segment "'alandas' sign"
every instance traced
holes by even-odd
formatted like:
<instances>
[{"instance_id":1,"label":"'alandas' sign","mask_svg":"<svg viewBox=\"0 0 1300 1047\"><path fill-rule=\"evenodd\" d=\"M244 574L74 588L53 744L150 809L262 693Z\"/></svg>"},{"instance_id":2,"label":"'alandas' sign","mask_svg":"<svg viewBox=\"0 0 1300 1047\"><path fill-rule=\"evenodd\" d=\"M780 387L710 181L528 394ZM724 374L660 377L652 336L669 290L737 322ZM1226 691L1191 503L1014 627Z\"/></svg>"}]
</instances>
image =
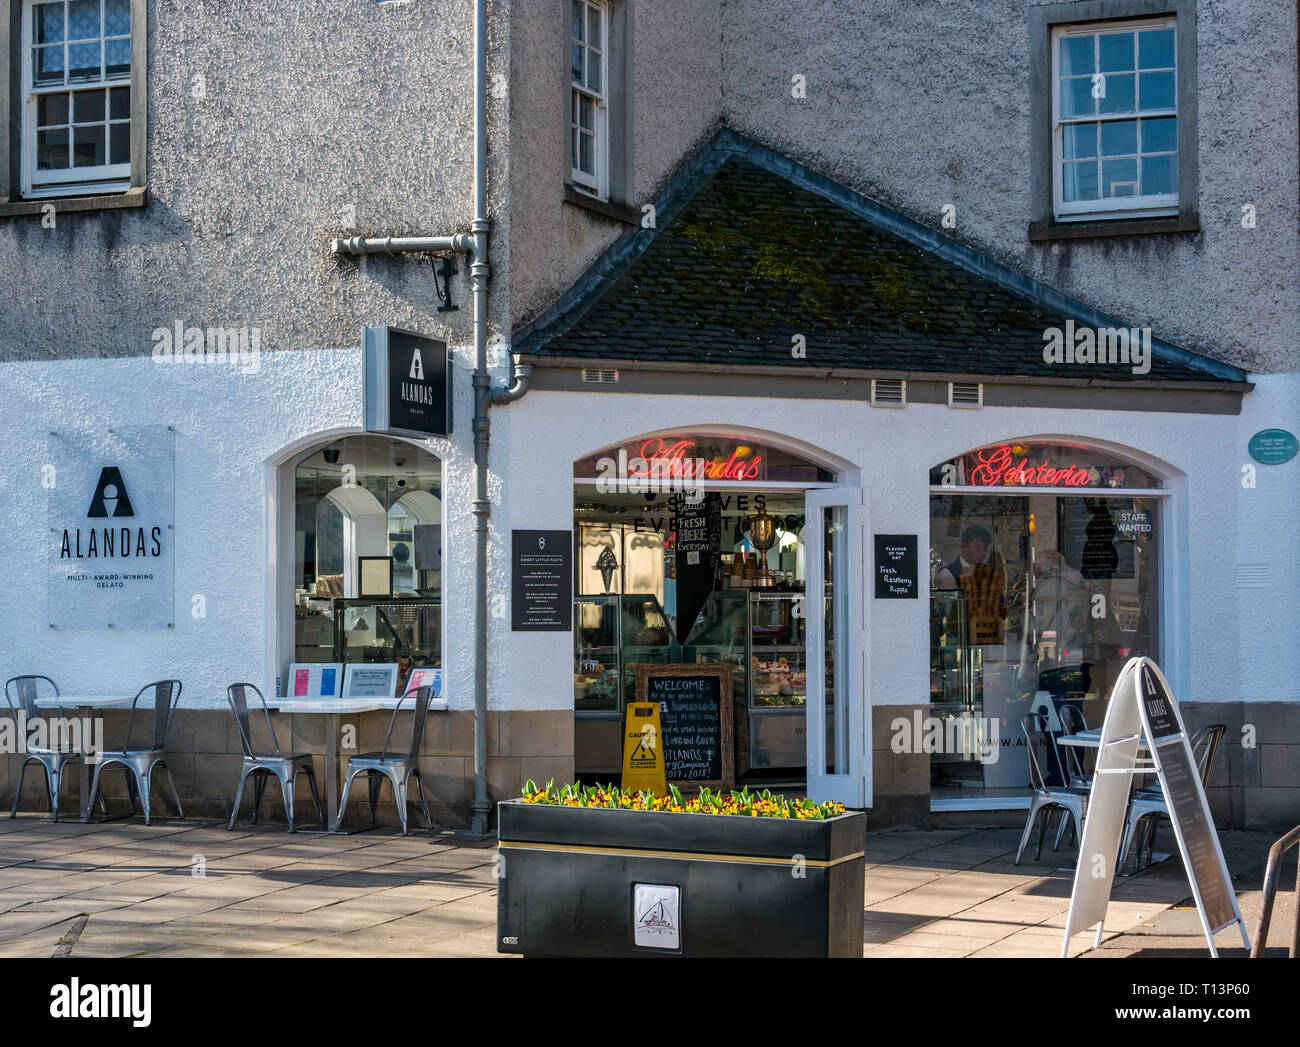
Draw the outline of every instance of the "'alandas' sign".
<instances>
[{"instance_id":1,"label":"'alandas' sign","mask_svg":"<svg viewBox=\"0 0 1300 1047\"><path fill-rule=\"evenodd\" d=\"M49 623L53 628L79 630L110 628L167 628L173 626L174 558L174 432L170 426L120 427L95 433L51 433L43 481L48 493L50 547L47 592Z\"/></svg>"}]
</instances>

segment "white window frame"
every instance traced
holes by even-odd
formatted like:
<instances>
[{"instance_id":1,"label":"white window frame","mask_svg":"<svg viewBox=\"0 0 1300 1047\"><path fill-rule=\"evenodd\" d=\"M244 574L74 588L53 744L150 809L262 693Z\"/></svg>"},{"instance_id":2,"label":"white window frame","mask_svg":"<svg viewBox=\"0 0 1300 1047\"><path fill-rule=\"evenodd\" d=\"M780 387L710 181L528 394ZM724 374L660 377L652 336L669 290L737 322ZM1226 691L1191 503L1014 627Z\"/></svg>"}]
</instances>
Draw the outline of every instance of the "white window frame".
<instances>
[{"instance_id":1,"label":"white window frame","mask_svg":"<svg viewBox=\"0 0 1300 1047\"><path fill-rule=\"evenodd\" d=\"M103 71L104 52L102 43L106 38L101 35L101 77L94 81L71 83L68 77L68 63L65 57L63 83L37 86L34 82L33 51L34 43L34 9L49 0L23 0L21 37L23 110L21 175L23 196L30 198L82 195L89 190L97 192L124 192L130 188L131 162L129 155L127 162L49 171L37 171L37 103L41 95L64 93L69 95L69 126L73 121L74 94L83 91L103 91L107 88L124 87L135 91L133 68L124 75L109 77ZM136 30L133 5L127 4L130 18L128 39L133 67L135 62L134 35ZM104 28L105 0L100 0L101 34ZM131 135L131 120L126 120L125 125ZM106 110L105 128L111 116ZM67 29L65 12L65 48Z\"/></svg>"},{"instance_id":2,"label":"white window frame","mask_svg":"<svg viewBox=\"0 0 1300 1047\"><path fill-rule=\"evenodd\" d=\"M598 16L601 29L601 48L592 48L587 39L579 40L573 36L570 17L566 60L570 68L568 128L571 180L575 188L606 201L609 195L610 148L608 103L609 81L610 14L608 3L603 0L570 0L584 8L584 33L594 11ZM593 102L593 161L595 169L592 173L582 171L573 161L577 136L587 132L580 128L575 118L574 105L580 95ZM593 58L600 62L600 91L572 79L572 49L576 45L584 49L584 72Z\"/></svg>"},{"instance_id":3,"label":"white window frame","mask_svg":"<svg viewBox=\"0 0 1300 1047\"><path fill-rule=\"evenodd\" d=\"M1178 107L1179 76L1177 42L1178 26L1176 16L1080 24L1054 27L1049 36L1051 77L1052 163L1053 214L1058 222L1082 221L1115 218L1134 218L1178 215L1180 202L1178 192L1127 197L1101 197L1094 201L1066 202L1064 198L1064 128L1069 123L1101 123L1173 116L1178 119L1179 141L1172 154L1178 159L1180 179L1182 163L1181 136L1185 131ZM1144 110L1136 107L1133 113L1109 114L1063 119L1060 110L1060 42L1071 36L1099 36L1111 32L1132 32L1136 29L1172 29L1175 34L1174 63L1174 104L1172 108Z\"/></svg>"}]
</instances>

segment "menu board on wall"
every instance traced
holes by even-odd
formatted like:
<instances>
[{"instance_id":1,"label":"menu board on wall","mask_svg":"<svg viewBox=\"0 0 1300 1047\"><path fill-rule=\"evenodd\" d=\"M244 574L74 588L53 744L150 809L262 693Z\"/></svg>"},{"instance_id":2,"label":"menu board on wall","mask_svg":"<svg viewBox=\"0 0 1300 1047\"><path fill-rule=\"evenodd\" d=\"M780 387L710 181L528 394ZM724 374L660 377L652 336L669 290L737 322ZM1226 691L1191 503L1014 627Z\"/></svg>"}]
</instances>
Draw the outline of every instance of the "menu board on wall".
<instances>
[{"instance_id":1,"label":"menu board on wall","mask_svg":"<svg viewBox=\"0 0 1300 1047\"><path fill-rule=\"evenodd\" d=\"M914 599L918 598L917 535L875 534L874 538L876 575L875 588L875 597L879 599Z\"/></svg>"},{"instance_id":2,"label":"menu board on wall","mask_svg":"<svg viewBox=\"0 0 1300 1047\"><path fill-rule=\"evenodd\" d=\"M734 785L731 666L726 664L699 663L674 665L641 665L636 670L636 700L659 704L665 776L669 782L694 786L729 789Z\"/></svg>"},{"instance_id":3,"label":"menu board on wall","mask_svg":"<svg viewBox=\"0 0 1300 1047\"><path fill-rule=\"evenodd\" d=\"M715 493L709 493L697 502L679 496L674 517L676 573L676 599L677 613L675 629L679 643L686 644L700 612L710 596L721 584L721 497Z\"/></svg>"},{"instance_id":4,"label":"menu board on wall","mask_svg":"<svg viewBox=\"0 0 1300 1047\"><path fill-rule=\"evenodd\" d=\"M558 530L514 530L512 534L512 631L569 631L572 627L573 587L572 532Z\"/></svg>"}]
</instances>

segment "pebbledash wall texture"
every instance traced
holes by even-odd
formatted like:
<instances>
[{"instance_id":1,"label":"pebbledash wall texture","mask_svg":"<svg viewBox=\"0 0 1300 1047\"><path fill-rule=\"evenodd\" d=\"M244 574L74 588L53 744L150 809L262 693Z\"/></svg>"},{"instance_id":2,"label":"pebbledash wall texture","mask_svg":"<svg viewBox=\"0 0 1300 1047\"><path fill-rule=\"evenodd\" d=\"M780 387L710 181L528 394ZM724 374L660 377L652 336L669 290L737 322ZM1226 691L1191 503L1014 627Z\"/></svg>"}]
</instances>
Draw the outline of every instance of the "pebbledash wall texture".
<instances>
[{"instance_id":1,"label":"pebbledash wall texture","mask_svg":"<svg viewBox=\"0 0 1300 1047\"><path fill-rule=\"evenodd\" d=\"M534 0L489 5L489 203L492 225L491 369L503 379L512 332L540 316L610 247L719 128L727 127L938 231L947 206L957 221L942 234L1175 345L1249 369L1254 387L1235 416L1021 408L955 413L932 404L879 413L859 402L693 395L686 376L678 396L537 391L492 415L488 776L494 800L514 795L525 778L564 778L573 772L572 637L509 631L509 530L572 526L572 460L640 433L707 424L758 434L835 459L868 494L872 531L926 533L929 466L989 440L1057 433L1135 448L1157 460L1178 490L1185 564L1169 629L1184 621L1171 674L1193 722L1229 722L1229 744L1213 797L1221 824L1279 824L1300 809L1300 700L1283 635L1300 616L1300 595L1282 566L1300 542L1300 465L1274 467L1249 491L1239 481L1251 432L1300 422L1300 328L1295 11L1267 0L1197 5L1197 228L1173 234L1030 241L1032 2L957 0L945 3L617 0L632 29L627 130L634 164L621 214L567 201L566 3ZM228 816L240 759L224 686L246 678L273 692L282 619L268 545L270 493L295 450L362 427L360 332L365 325L405 326L448 341L454 361L456 431L428 447L443 460L445 630L443 652L449 711L431 714L422 765L439 821L464 825L472 789L472 354L466 261L452 286L461 311L440 314L429 268L414 258L335 259L328 250L333 236L439 235L468 230L472 215L472 4L469 0L148 2L147 203L133 209L0 219L0 376L4 545L3 676L43 671L68 691L127 692L160 677L185 681L173 766L189 815ZM48 629L45 610L45 440L54 424L81 427L163 423L176 426L176 629L156 633ZM868 615L875 824L929 824L928 760L889 752L888 720L928 695L924 600ZM154 363L155 330L190 326L256 330L261 351L254 367ZM281 745L322 752L319 720L281 718ZM1140 3L1078 3L1088 18L1141 13ZM378 748L387 714L361 718L361 750ZM1238 588L1238 564L1271 565L1261 588ZM9 799L16 760L0 758L0 798ZM674 309L672 288L654 288L646 309ZM1259 748L1240 746L1242 723L1258 726ZM205 595L206 618L188 615L193 595Z\"/></svg>"}]
</instances>

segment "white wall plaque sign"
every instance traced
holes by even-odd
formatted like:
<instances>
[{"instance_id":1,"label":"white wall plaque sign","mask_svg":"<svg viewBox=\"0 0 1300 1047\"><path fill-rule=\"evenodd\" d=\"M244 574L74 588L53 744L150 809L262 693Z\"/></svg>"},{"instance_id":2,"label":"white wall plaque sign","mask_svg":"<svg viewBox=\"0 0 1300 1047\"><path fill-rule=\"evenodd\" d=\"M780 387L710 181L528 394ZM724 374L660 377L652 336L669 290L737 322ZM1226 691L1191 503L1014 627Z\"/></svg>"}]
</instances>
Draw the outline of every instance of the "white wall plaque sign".
<instances>
[{"instance_id":1,"label":"white wall plaque sign","mask_svg":"<svg viewBox=\"0 0 1300 1047\"><path fill-rule=\"evenodd\" d=\"M49 626L62 630L163 629L174 627L174 563L175 539L174 458L175 435L172 426L121 426L94 431L62 430L49 434L42 481L47 490L47 605Z\"/></svg>"},{"instance_id":2,"label":"white wall plaque sign","mask_svg":"<svg viewBox=\"0 0 1300 1047\"><path fill-rule=\"evenodd\" d=\"M633 908L634 930L634 942L636 946L664 950L681 950L681 919L680 886L643 884L634 884Z\"/></svg>"}]
</instances>

